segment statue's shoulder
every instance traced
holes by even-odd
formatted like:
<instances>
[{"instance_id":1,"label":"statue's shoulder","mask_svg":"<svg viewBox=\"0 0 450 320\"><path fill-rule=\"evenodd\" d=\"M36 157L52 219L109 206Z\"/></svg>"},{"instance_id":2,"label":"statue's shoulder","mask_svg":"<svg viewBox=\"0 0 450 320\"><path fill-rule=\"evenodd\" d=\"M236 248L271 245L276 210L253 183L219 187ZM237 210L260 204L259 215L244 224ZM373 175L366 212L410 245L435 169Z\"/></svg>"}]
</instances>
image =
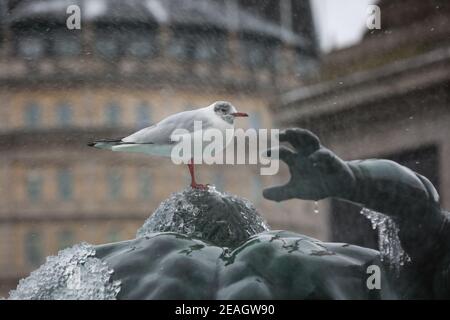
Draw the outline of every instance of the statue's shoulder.
<instances>
[{"instance_id":1,"label":"statue's shoulder","mask_svg":"<svg viewBox=\"0 0 450 320\"><path fill-rule=\"evenodd\" d=\"M267 231L253 236L233 249L219 246L194 238L176 233L162 232L133 240L96 247L97 256L114 270L113 279L121 281L121 289L118 299L272 299L310 299L314 298L329 299L364 298L380 297L375 293L370 291L366 284L368 266L380 264L378 251L346 244L326 243L304 235L286 231Z\"/></svg>"},{"instance_id":2,"label":"statue's shoulder","mask_svg":"<svg viewBox=\"0 0 450 320\"><path fill-rule=\"evenodd\" d=\"M370 291L366 284L366 280L371 275L367 273L368 266L373 265L380 266L380 272L383 273L378 251L357 246L341 243L328 243L297 233L286 231L267 231L254 236L231 253L221 275L224 280L221 286L220 298L238 299L251 297L259 290L262 298L266 297L272 299L344 299L379 298L378 294Z\"/></svg>"}]
</instances>

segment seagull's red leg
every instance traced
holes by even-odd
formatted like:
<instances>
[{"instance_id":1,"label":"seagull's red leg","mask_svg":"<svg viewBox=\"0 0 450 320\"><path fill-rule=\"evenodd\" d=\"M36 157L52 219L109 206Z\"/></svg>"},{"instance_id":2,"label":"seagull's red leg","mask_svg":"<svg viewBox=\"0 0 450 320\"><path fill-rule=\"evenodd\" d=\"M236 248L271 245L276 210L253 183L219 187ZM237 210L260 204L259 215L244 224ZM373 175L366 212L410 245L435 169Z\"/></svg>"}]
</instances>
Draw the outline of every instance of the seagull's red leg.
<instances>
[{"instance_id":1,"label":"seagull's red leg","mask_svg":"<svg viewBox=\"0 0 450 320\"><path fill-rule=\"evenodd\" d=\"M207 186L201 184L197 184L195 180L194 162L193 159L191 159L188 164L189 171L191 176L191 187L195 189L206 189Z\"/></svg>"}]
</instances>

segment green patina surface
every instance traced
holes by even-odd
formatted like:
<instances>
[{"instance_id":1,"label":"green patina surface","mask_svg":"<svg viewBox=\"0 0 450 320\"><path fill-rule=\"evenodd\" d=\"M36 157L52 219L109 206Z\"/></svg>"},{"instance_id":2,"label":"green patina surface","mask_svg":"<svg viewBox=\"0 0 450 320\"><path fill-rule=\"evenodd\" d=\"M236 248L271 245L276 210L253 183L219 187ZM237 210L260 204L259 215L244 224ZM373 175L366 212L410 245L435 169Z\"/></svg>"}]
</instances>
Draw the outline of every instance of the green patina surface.
<instances>
[{"instance_id":1,"label":"green patina surface","mask_svg":"<svg viewBox=\"0 0 450 320\"><path fill-rule=\"evenodd\" d=\"M345 244L327 243L302 235L286 231L267 231L251 237L239 246L233 249L222 247L176 233L155 233L139 239L103 245L95 247L97 257L101 259L114 270L113 279L121 281L121 288L117 299L378 299L395 297L386 284L379 290L369 290L366 283L369 276L366 269L370 265L378 265L382 268L378 251ZM382 280L386 278L382 272Z\"/></svg>"}]
</instances>

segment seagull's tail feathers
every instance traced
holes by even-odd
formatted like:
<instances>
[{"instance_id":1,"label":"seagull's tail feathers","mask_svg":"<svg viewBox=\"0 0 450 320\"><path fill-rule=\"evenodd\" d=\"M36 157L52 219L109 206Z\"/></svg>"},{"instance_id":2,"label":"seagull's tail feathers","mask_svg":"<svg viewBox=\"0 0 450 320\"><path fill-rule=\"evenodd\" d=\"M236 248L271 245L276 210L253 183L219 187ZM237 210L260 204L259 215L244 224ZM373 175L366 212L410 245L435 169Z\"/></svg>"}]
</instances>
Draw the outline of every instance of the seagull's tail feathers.
<instances>
[{"instance_id":1,"label":"seagull's tail feathers","mask_svg":"<svg viewBox=\"0 0 450 320\"><path fill-rule=\"evenodd\" d=\"M104 149L111 150L115 146L120 145L124 143L121 138L119 139L104 139L98 140L91 142L90 141L87 145L91 147L95 147L100 149Z\"/></svg>"},{"instance_id":2,"label":"seagull's tail feathers","mask_svg":"<svg viewBox=\"0 0 450 320\"><path fill-rule=\"evenodd\" d=\"M126 152L130 152L147 153L150 145L153 145L153 143L144 143L126 142L121 139L102 139L98 140L88 143L87 145L92 147L114 151Z\"/></svg>"}]
</instances>

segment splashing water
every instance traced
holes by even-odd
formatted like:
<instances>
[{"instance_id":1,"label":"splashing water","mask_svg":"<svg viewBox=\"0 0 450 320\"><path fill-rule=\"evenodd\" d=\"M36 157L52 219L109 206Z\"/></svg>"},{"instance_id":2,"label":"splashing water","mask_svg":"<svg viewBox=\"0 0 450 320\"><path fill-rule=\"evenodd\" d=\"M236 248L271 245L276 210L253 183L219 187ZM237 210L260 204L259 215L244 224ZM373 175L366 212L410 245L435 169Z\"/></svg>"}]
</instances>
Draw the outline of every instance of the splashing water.
<instances>
[{"instance_id":1,"label":"splashing water","mask_svg":"<svg viewBox=\"0 0 450 320\"><path fill-rule=\"evenodd\" d=\"M111 278L113 271L102 261L94 256L95 252L94 248L90 245L86 243L81 243L60 251L57 256L51 256L47 258L45 263L27 277L21 280L15 290L10 291L9 299L14 300L47 300L51 299L62 300L86 300L90 299L95 300L114 300L120 290L121 281L112 281Z\"/></svg>"},{"instance_id":2,"label":"splashing water","mask_svg":"<svg viewBox=\"0 0 450 320\"><path fill-rule=\"evenodd\" d=\"M390 268L394 270L397 275L398 275L402 266L406 263L410 261L410 258L402 247L398 235L399 230L394 220L384 214L365 208L363 208L360 213L371 221L372 228L378 230L378 244L380 253L381 261L386 262Z\"/></svg>"},{"instance_id":3,"label":"splashing water","mask_svg":"<svg viewBox=\"0 0 450 320\"><path fill-rule=\"evenodd\" d=\"M156 232L175 232L208 241L214 244L230 247L234 247L247 240L251 236L270 229L264 220L254 207L248 200L226 193L219 192L214 186L210 186L204 190L188 188L181 192L173 193L169 198L162 202L152 215L146 220L144 224L137 232L137 238L146 236Z\"/></svg>"}]
</instances>

